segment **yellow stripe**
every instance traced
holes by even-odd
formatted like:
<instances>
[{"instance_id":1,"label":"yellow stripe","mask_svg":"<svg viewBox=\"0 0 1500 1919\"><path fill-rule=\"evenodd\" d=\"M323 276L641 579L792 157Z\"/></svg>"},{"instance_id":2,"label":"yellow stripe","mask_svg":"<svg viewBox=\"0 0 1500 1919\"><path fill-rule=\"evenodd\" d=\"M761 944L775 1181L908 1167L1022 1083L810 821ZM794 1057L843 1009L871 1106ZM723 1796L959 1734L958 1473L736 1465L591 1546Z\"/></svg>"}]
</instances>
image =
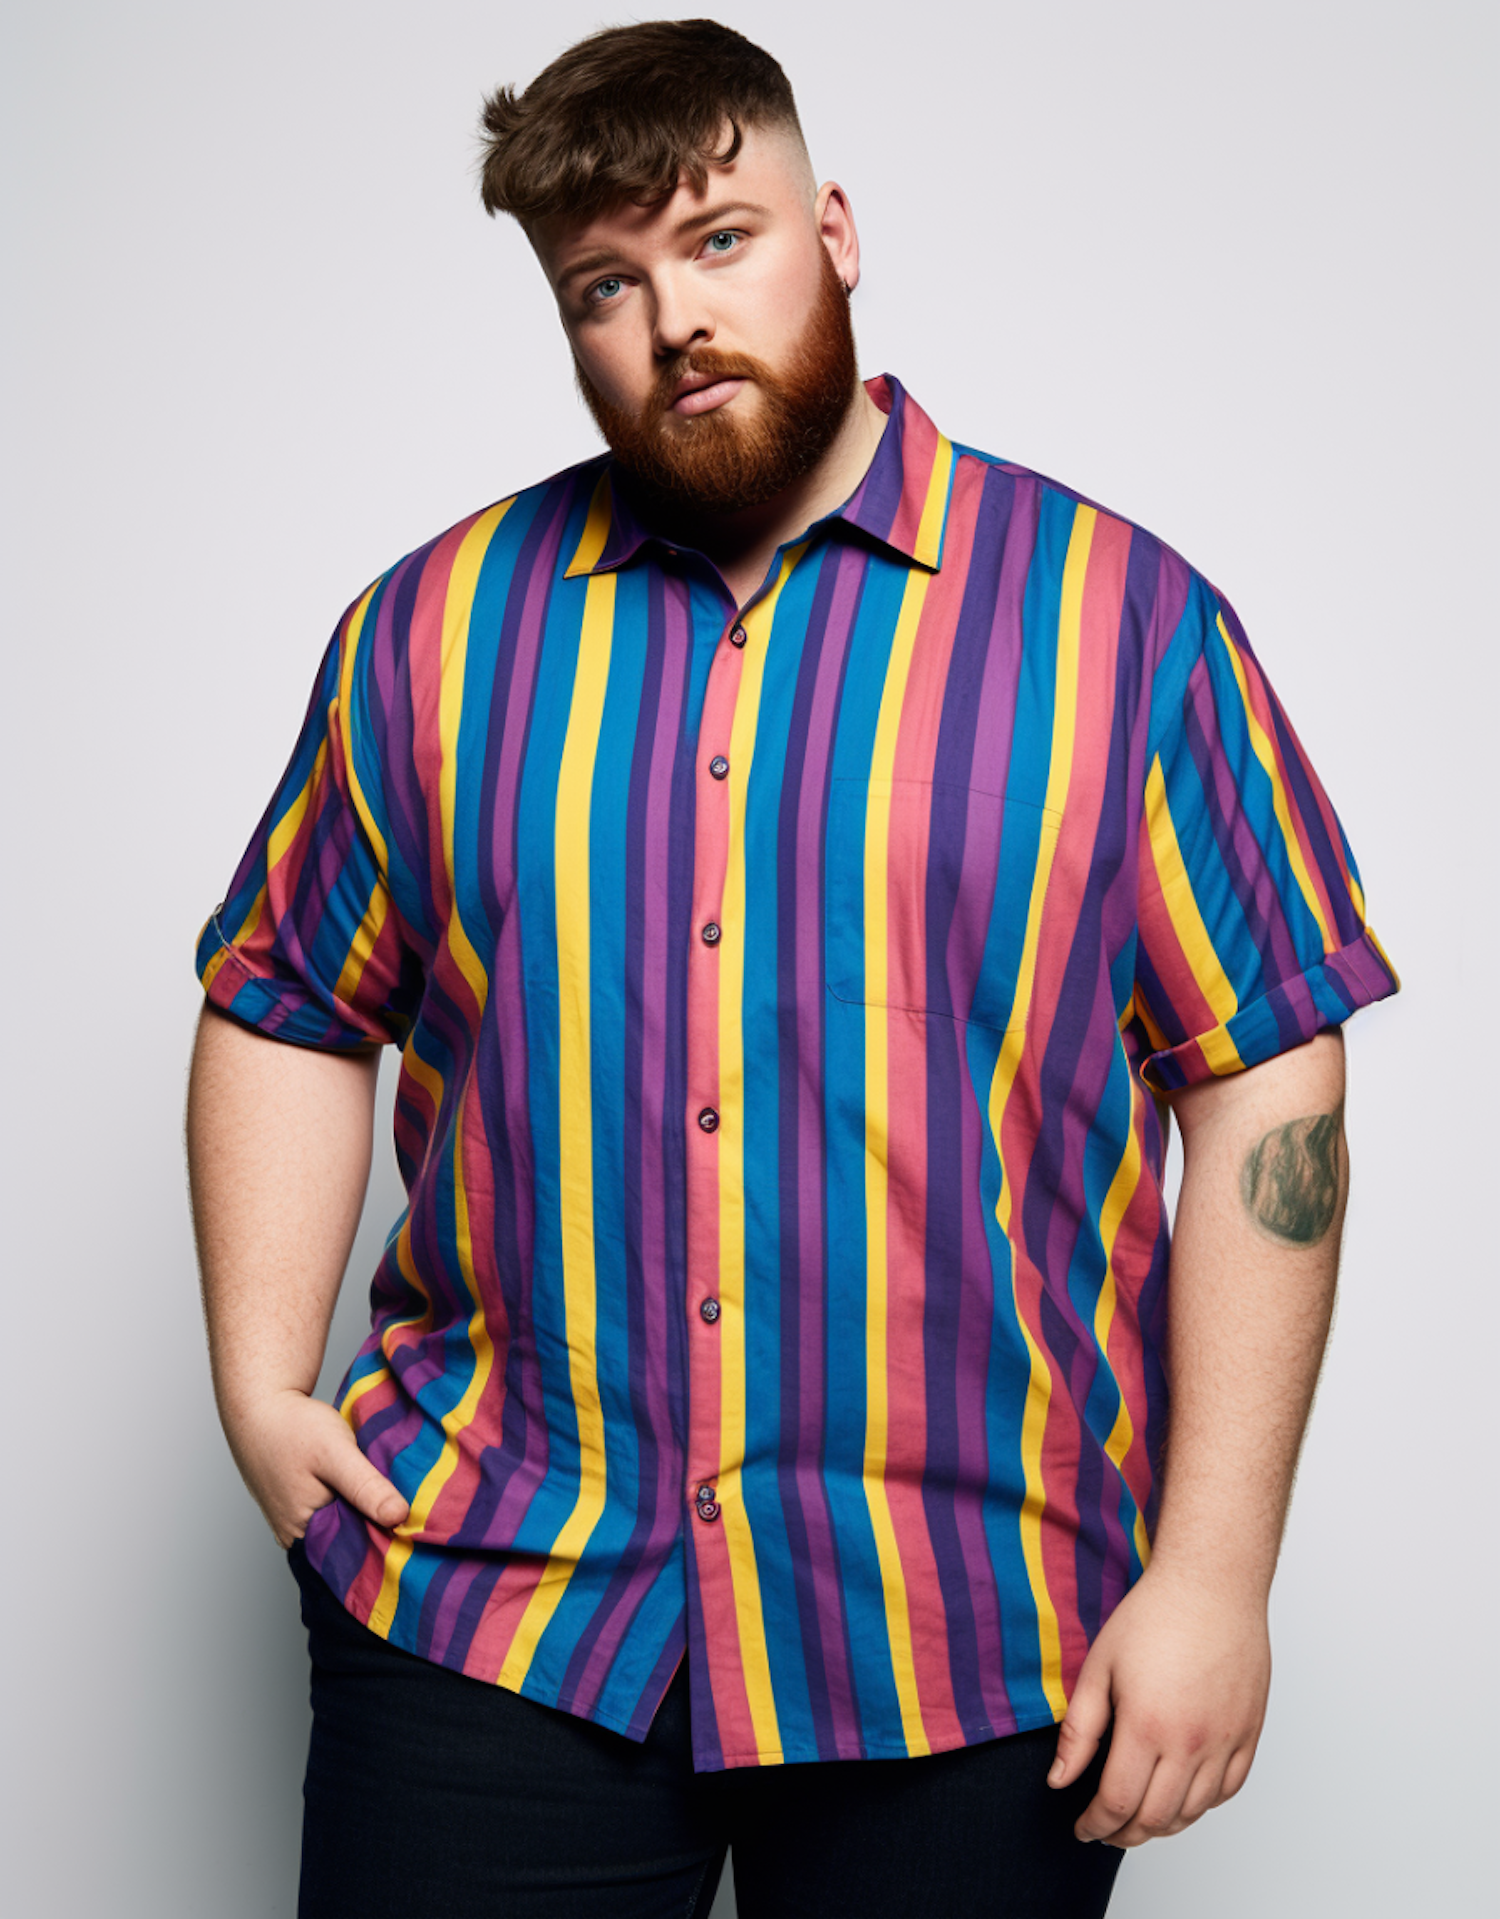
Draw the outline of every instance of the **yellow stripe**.
<instances>
[{"instance_id":1,"label":"yellow stripe","mask_svg":"<svg viewBox=\"0 0 1500 1919\"><path fill-rule=\"evenodd\" d=\"M570 1387L579 1433L579 1486L573 1508L560 1529L539 1582L528 1599L498 1679L504 1684L518 1687L528 1671L537 1644L565 1592L573 1570L605 1507L607 1456L596 1350L597 1280L594 1229L592 1078L590 999L590 829L592 786L612 651L616 575L592 575L588 585L572 699L558 777L554 839L559 1005L559 1143L560 1223Z\"/></svg>"},{"instance_id":2,"label":"yellow stripe","mask_svg":"<svg viewBox=\"0 0 1500 1919\"><path fill-rule=\"evenodd\" d=\"M382 1583L369 1619L372 1629L386 1636L396 1609L401 1574L410 1557L411 1541L399 1536L405 1527L395 1528L382 1566ZM430 1312L430 1297L415 1268L410 1245L410 1213L403 1218L396 1245L397 1264L402 1276L424 1302L422 1311L387 1323L381 1334L381 1348L389 1360L396 1332L420 1323ZM358 1433L353 1410L360 1400L387 1373L384 1367L358 1383L345 1397L338 1409L352 1431Z\"/></svg>"},{"instance_id":3,"label":"yellow stripe","mask_svg":"<svg viewBox=\"0 0 1500 1919\"><path fill-rule=\"evenodd\" d=\"M483 512L460 540L445 592L439 666L440 818L450 905L445 940L483 1012L489 979L463 928L457 895L455 851L456 777L470 618L479 575L490 540L513 502L503 501ZM463 1167L463 1107L466 1094L461 1091L453 1134L454 1228L460 1274L473 1306L466 1330L475 1363L460 1401L442 1417L443 1446L411 1501L409 1515L393 1532L393 1543L385 1558L381 1590L369 1620L375 1630L386 1633L398 1605L401 1574L411 1555L411 1537L425 1528L436 1502L459 1462L459 1437L473 1419L493 1365L493 1348L473 1267L472 1244ZM443 1081L409 1048L406 1063L413 1076L441 1101ZM347 671L352 671L353 643L358 636L352 632Z\"/></svg>"},{"instance_id":4,"label":"yellow stripe","mask_svg":"<svg viewBox=\"0 0 1500 1919\"><path fill-rule=\"evenodd\" d=\"M1398 989L1400 984L1400 978L1385 952L1373 929L1366 924L1363 929L1366 937L1373 946L1390 973Z\"/></svg>"},{"instance_id":5,"label":"yellow stripe","mask_svg":"<svg viewBox=\"0 0 1500 1919\"><path fill-rule=\"evenodd\" d=\"M1166 1049L1169 1042L1155 1020L1148 1004L1137 987L1119 1022L1122 1033L1134 1014L1138 1015L1145 1028L1153 1051Z\"/></svg>"},{"instance_id":6,"label":"yellow stripe","mask_svg":"<svg viewBox=\"0 0 1500 1919\"><path fill-rule=\"evenodd\" d=\"M582 536L572 559L565 570L565 579L590 573L600 558L612 524L612 503L608 469L604 469L596 484Z\"/></svg>"},{"instance_id":7,"label":"yellow stripe","mask_svg":"<svg viewBox=\"0 0 1500 1919\"><path fill-rule=\"evenodd\" d=\"M1241 1069L1242 1063L1226 1025L1238 1010L1238 998L1218 958L1196 900L1173 823L1159 754L1148 775L1146 798L1148 829L1156 876L1177 941L1201 993L1220 1026L1198 1039L1204 1055L1214 1074L1226 1074Z\"/></svg>"},{"instance_id":8,"label":"yellow stripe","mask_svg":"<svg viewBox=\"0 0 1500 1919\"><path fill-rule=\"evenodd\" d=\"M929 1752L916 1674L907 1589L886 1483L889 1437L889 1250L887 1231L890 1108L888 979L889 933L887 918L891 789L915 642L931 575L913 570L908 575L887 666L872 748L863 871L866 985L865 1030L865 1198L867 1245L866 1304L866 1428L862 1477L880 1569L892 1671L907 1749L913 1756ZM913 554L925 566L937 565L952 462L952 443L939 435Z\"/></svg>"},{"instance_id":9,"label":"yellow stripe","mask_svg":"<svg viewBox=\"0 0 1500 1919\"><path fill-rule=\"evenodd\" d=\"M237 932L232 939L228 939L205 971L202 983L206 989L231 951L238 958L238 949L252 938L261 918L267 901L267 888L262 884Z\"/></svg>"},{"instance_id":10,"label":"yellow stripe","mask_svg":"<svg viewBox=\"0 0 1500 1919\"><path fill-rule=\"evenodd\" d=\"M351 612L346 627L341 650L339 703L342 716L342 740L346 773L353 803L369 840L381 874L388 873L388 855L386 843L366 798L356 770L353 747L352 690L354 663L366 616L377 588L381 583L378 579L368 589Z\"/></svg>"},{"instance_id":11,"label":"yellow stripe","mask_svg":"<svg viewBox=\"0 0 1500 1919\"><path fill-rule=\"evenodd\" d=\"M774 586L741 619L746 635L728 750L728 833L721 917L728 935L717 948L719 975L718 1024L718 1106L721 1120L715 1136L718 1173L719 1262L721 1397L720 1452L717 1480L735 1607L741 1666L757 1751L768 1757L781 1747L779 1724L772 1687L756 1553L743 1495L742 1468L747 1448L747 1395L744 1126L744 941L736 933L746 926L746 823L749 779L756 739L769 638L782 590L806 548L803 544L785 552Z\"/></svg>"},{"instance_id":12,"label":"yellow stripe","mask_svg":"<svg viewBox=\"0 0 1500 1919\"><path fill-rule=\"evenodd\" d=\"M411 1554L413 1537L426 1528L435 1505L458 1463L460 1435L473 1418L493 1367L493 1348L473 1268L472 1240L463 1167L463 1126L461 1113L454 1128L455 1243L463 1280L473 1305L466 1332L475 1356L474 1368L461 1399L440 1420L445 1439L439 1454L411 1501L409 1515L392 1530L393 1542L384 1562L382 1586L369 1622L375 1631L387 1634L396 1609L401 1573Z\"/></svg>"},{"instance_id":13,"label":"yellow stripe","mask_svg":"<svg viewBox=\"0 0 1500 1919\"><path fill-rule=\"evenodd\" d=\"M1325 952L1333 950L1335 941L1324 915L1318 893L1307 868L1295 830L1274 747L1252 708L1243 661L1220 615L1217 620L1217 627L1228 651L1243 703L1252 748L1271 781L1275 814L1283 836L1289 861L1308 908L1320 930Z\"/></svg>"},{"instance_id":14,"label":"yellow stripe","mask_svg":"<svg viewBox=\"0 0 1500 1919\"><path fill-rule=\"evenodd\" d=\"M313 766L306 781L295 798L273 828L267 846L267 875L275 870L296 840L309 806L312 793L320 781L327 758L327 737L318 746ZM243 927L238 938L246 937Z\"/></svg>"},{"instance_id":15,"label":"yellow stripe","mask_svg":"<svg viewBox=\"0 0 1500 1919\"><path fill-rule=\"evenodd\" d=\"M866 1307L866 1428L862 1476L880 1568L893 1677L908 1751L914 1755L932 1751L921 1715L906 1585L885 1479L889 1438L889 1248L887 1234L890 1105L888 977L889 969L888 883L891 787L915 641L931 574L910 569L890 652L873 743L863 870L866 985L865 1030L865 1199L867 1246Z\"/></svg>"},{"instance_id":16,"label":"yellow stripe","mask_svg":"<svg viewBox=\"0 0 1500 1919\"><path fill-rule=\"evenodd\" d=\"M390 1367L382 1365L376 1368L351 1385L342 1403L340 1410L345 1414L376 1386L392 1377Z\"/></svg>"},{"instance_id":17,"label":"yellow stripe","mask_svg":"<svg viewBox=\"0 0 1500 1919\"><path fill-rule=\"evenodd\" d=\"M462 924L456 886L455 847L456 785L459 734L462 720L466 656L473 602L485 554L495 531L514 502L507 499L482 513L462 538L450 574L444 603L439 694L439 728L441 748L440 808L450 907L445 939L482 1012L487 998L489 974L475 951Z\"/></svg>"},{"instance_id":18,"label":"yellow stripe","mask_svg":"<svg viewBox=\"0 0 1500 1919\"><path fill-rule=\"evenodd\" d=\"M418 1053L413 1042L408 1042L402 1061L404 1071L426 1090L432 1100L435 1114L440 1111L445 1088L445 1083L440 1073Z\"/></svg>"},{"instance_id":19,"label":"yellow stripe","mask_svg":"<svg viewBox=\"0 0 1500 1919\"><path fill-rule=\"evenodd\" d=\"M355 1002L362 976L380 936L388 913L388 896L383 883L378 876L364 915L355 935L334 990L336 998L352 1006Z\"/></svg>"},{"instance_id":20,"label":"yellow stripe","mask_svg":"<svg viewBox=\"0 0 1500 1919\"><path fill-rule=\"evenodd\" d=\"M914 557L924 565L936 568L940 550L947 499L948 482L952 464L952 443L945 437L939 434L923 510L914 546Z\"/></svg>"},{"instance_id":21,"label":"yellow stripe","mask_svg":"<svg viewBox=\"0 0 1500 1919\"><path fill-rule=\"evenodd\" d=\"M403 1218L396 1245L397 1265L403 1277L425 1303L419 1312L388 1321L381 1331L381 1349L389 1360L395 1333L420 1323L430 1312L430 1297L415 1268L410 1249L410 1214ZM351 1410L364 1395L383 1379L391 1375L389 1365L377 1369L353 1385L337 1409L352 1431L356 1429ZM409 1547L402 1543L400 1564L404 1565L409 1554ZM390 1613L394 1612L395 1584L391 1582ZM387 1581L383 1578L381 1594L385 1593Z\"/></svg>"},{"instance_id":22,"label":"yellow stripe","mask_svg":"<svg viewBox=\"0 0 1500 1919\"><path fill-rule=\"evenodd\" d=\"M228 957L228 949L221 945L206 964L202 976L202 987L206 993L211 987L214 980Z\"/></svg>"},{"instance_id":23,"label":"yellow stripe","mask_svg":"<svg viewBox=\"0 0 1500 1919\"><path fill-rule=\"evenodd\" d=\"M1021 1059L1034 984L1042 910L1055 852L1060 817L1070 784L1074 752L1083 594L1097 511L1081 504L1076 510L1063 576L1058 634L1053 730L1044 816L1010 1027L1005 1032L990 1089L989 1124L1003 1174L995 1215L1003 1233L1010 1239L1013 1208L1011 1176L1005 1165L1003 1119ZM1012 1287L1017 1319L1028 1351L1030 1373L1022 1430L1022 1459L1026 1488L1020 1520L1021 1544L1037 1613L1042 1689L1058 1718L1066 1711L1058 1619L1045 1576L1041 1522L1047 1499L1040 1460L1052 1389L1051 1371L1024 1317L1012 1255Z\"/></svg>"},{"instance_id":24,"label":"yellow stripe","mask_svg":"<svg viewBox=\"0 0 1500 1919\"><path fill-rule=\"evenodd\" d=\"M1094 1327L1097 1351L1116 1388L1118 1411L1105 1447L1106 1453L1124 1482L1123 1464L1134 1438L1134 1428L1124 1395L1108 1359L1108 1343L1117 1305L1115 1250L1119 1229L1137 1191L1143 1166L1138 1127L1140 1093L1132 1079L1130 1090L1132 1113L1126 1149L1101 1210L1099 1231L1105 1258L1105 1273L1095 1310ZM1141 1508L1136 1504L1133 1536L1142 1565L1149 1561L1149 1544Z\"/></svg>"}]
</instances>

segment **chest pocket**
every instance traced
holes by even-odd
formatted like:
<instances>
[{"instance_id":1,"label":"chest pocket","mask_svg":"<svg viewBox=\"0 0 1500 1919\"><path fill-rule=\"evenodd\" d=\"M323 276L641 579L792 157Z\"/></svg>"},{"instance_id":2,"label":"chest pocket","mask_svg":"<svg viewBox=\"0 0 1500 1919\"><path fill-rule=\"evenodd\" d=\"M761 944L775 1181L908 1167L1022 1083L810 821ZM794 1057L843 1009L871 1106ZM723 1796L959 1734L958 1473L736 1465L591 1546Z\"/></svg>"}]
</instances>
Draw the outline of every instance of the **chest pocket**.
<instances>
[{"instance_id":1,"label":"chest pocket","mask_svg":"<svg viewBox=\"0 0 1500 1919\"><path fill-rule=\"evenodd\" d=\"M1027 920L1042 909L1062 816L1050 808L951 782L834 778L830 791L825 844L824 943L827 988L834 998L853 1005L884 1007L1007 1031L1024 1026L1032 995L1033 959L1027 955Z\"/></svg>"}]
</instances>

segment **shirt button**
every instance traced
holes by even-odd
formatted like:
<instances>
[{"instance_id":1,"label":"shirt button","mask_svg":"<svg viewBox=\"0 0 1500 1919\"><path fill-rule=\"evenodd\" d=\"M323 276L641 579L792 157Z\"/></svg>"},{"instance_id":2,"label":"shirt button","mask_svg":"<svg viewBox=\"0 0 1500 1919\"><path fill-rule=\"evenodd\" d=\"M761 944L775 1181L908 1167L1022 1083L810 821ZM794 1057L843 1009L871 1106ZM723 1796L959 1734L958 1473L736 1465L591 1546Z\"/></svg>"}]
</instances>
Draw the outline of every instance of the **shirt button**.
<instances>
[{"instance_id":1,"label":"shirt button","mask_svg":"<svg viewBox=\"0 0 1500 1919\"><path fill-rule=\"evenodd\" d=\"M700 1503L713 1500L715 1489L712 1483L700 1483L695 1492L695 1499Z\"/></svg>"},{"instance_id":2,"label":"shirt button","mask_svg":"<svg viewBox=\"0 0 1500 1919\"><path fill-rule=\"evenodd\" d=\"M719 1123L719 1116L715 1109L706 1106L698 1113L698 1123L701 1129L708 1133L715 1130Z\"/></svg>"},{"instance_id":3,"label":"shirt button","mask_svg":"<svg viewBox=\"0 0 1500 1919\"><path fill-rule=\"evenodd\" d=\"M699 1517L705 1521L713 1521L718 1518L721 1510L719 1504L711 1499L698 1502L696 1509Z\"/></svg>"},{"instance_id":4,"label":"shirt button","mask_svg":"<svg viewBox=\"0 0 1500 1919\"><path fill-rule=\"evenodd\" d=\"M721 927L715 922L710 921L703 926L701 936L704 942L711 945L716 944L721 936Z\"/></svg>"},{"instance_id":5,"label":"shirt button","mask_svg":"<svg viewBox=\"0 0 1500 1919\"><path fill-rule=\"evenodd\" d=\"M746 644L747 635L742 625L736 625L729 635L731 643L738 647L742 647Z\"/></svg>"},{"instance_id":6,"label":"shirt button","mask_svg":"<svg viewBox=\"0 0 1500 1919\"><path fill-rule=\"evenodd\" d=\"M722 780L727 774L729 770L729 763L725 757L720 755L714 757L709 764L709 769L714 778Z\"/></svg>"},{"instance_id":7,"label":"shirt button","mask_svg":"<svg viewBox=\"0 0 1500 1919\"><path fill-rule=\"evenodd\" d=\"M710 1324L719 1318L721 1310L719 1303L715 1298L709 1297L702 1301L699 1309L701 1317Z\"/></svg>"}]
</instances>

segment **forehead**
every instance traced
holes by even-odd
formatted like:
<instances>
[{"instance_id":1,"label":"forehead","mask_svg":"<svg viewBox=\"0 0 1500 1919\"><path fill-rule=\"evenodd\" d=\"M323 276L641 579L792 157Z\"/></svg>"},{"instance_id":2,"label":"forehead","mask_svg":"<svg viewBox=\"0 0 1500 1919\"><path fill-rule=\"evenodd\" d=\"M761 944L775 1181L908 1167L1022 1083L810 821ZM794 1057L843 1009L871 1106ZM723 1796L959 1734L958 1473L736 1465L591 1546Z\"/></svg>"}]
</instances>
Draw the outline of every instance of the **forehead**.
<instances>
[{"instance_id":1,"label":"forehead","mask_svg":"<svg viewBox=\"0 0 1500 1919\"><path fill-rule=\"evenodd\" d=\"M686 234L715 219L731 220L736 210L773 218L791 216L812 205L812 184L806 154L794 133L748 126L737 157L726 165L709 165L701 191L684 175L671 196L647 206L622 201L581 218L558 215L535 223L527 235L554 288L582 261L616 251L638 254L670 247Z\"/></svg>"}]
</instances>

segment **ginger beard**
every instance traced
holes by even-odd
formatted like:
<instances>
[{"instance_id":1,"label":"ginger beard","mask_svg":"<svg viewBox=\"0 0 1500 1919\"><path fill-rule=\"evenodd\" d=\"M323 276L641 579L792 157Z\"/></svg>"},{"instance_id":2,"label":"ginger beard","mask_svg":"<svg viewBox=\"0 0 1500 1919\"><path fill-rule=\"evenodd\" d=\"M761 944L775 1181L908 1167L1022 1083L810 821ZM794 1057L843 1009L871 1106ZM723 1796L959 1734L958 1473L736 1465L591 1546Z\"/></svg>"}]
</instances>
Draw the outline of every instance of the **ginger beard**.
<instances>
[{"instance_id":1,"label":"ginger beard","mask_svg":"<svg viewBox=\"0 0 1500 1919\"><path fill-rule=\"evenodd\" d=\"M818 296L799 340L778 371L753 356L703 349L678 356L662 370L639 414L614 405L594 386L575 357L576 383L602 435L648 504L721 514L764 503L812 470L833 442L857 393L857 366L847 292L825 248L818 246L822 267ZM747 378L760 389L760 405L738 414L734 401L697 416L678 416L671 409L679 382L689 375Z\"/></svg>"}]
</instances>

